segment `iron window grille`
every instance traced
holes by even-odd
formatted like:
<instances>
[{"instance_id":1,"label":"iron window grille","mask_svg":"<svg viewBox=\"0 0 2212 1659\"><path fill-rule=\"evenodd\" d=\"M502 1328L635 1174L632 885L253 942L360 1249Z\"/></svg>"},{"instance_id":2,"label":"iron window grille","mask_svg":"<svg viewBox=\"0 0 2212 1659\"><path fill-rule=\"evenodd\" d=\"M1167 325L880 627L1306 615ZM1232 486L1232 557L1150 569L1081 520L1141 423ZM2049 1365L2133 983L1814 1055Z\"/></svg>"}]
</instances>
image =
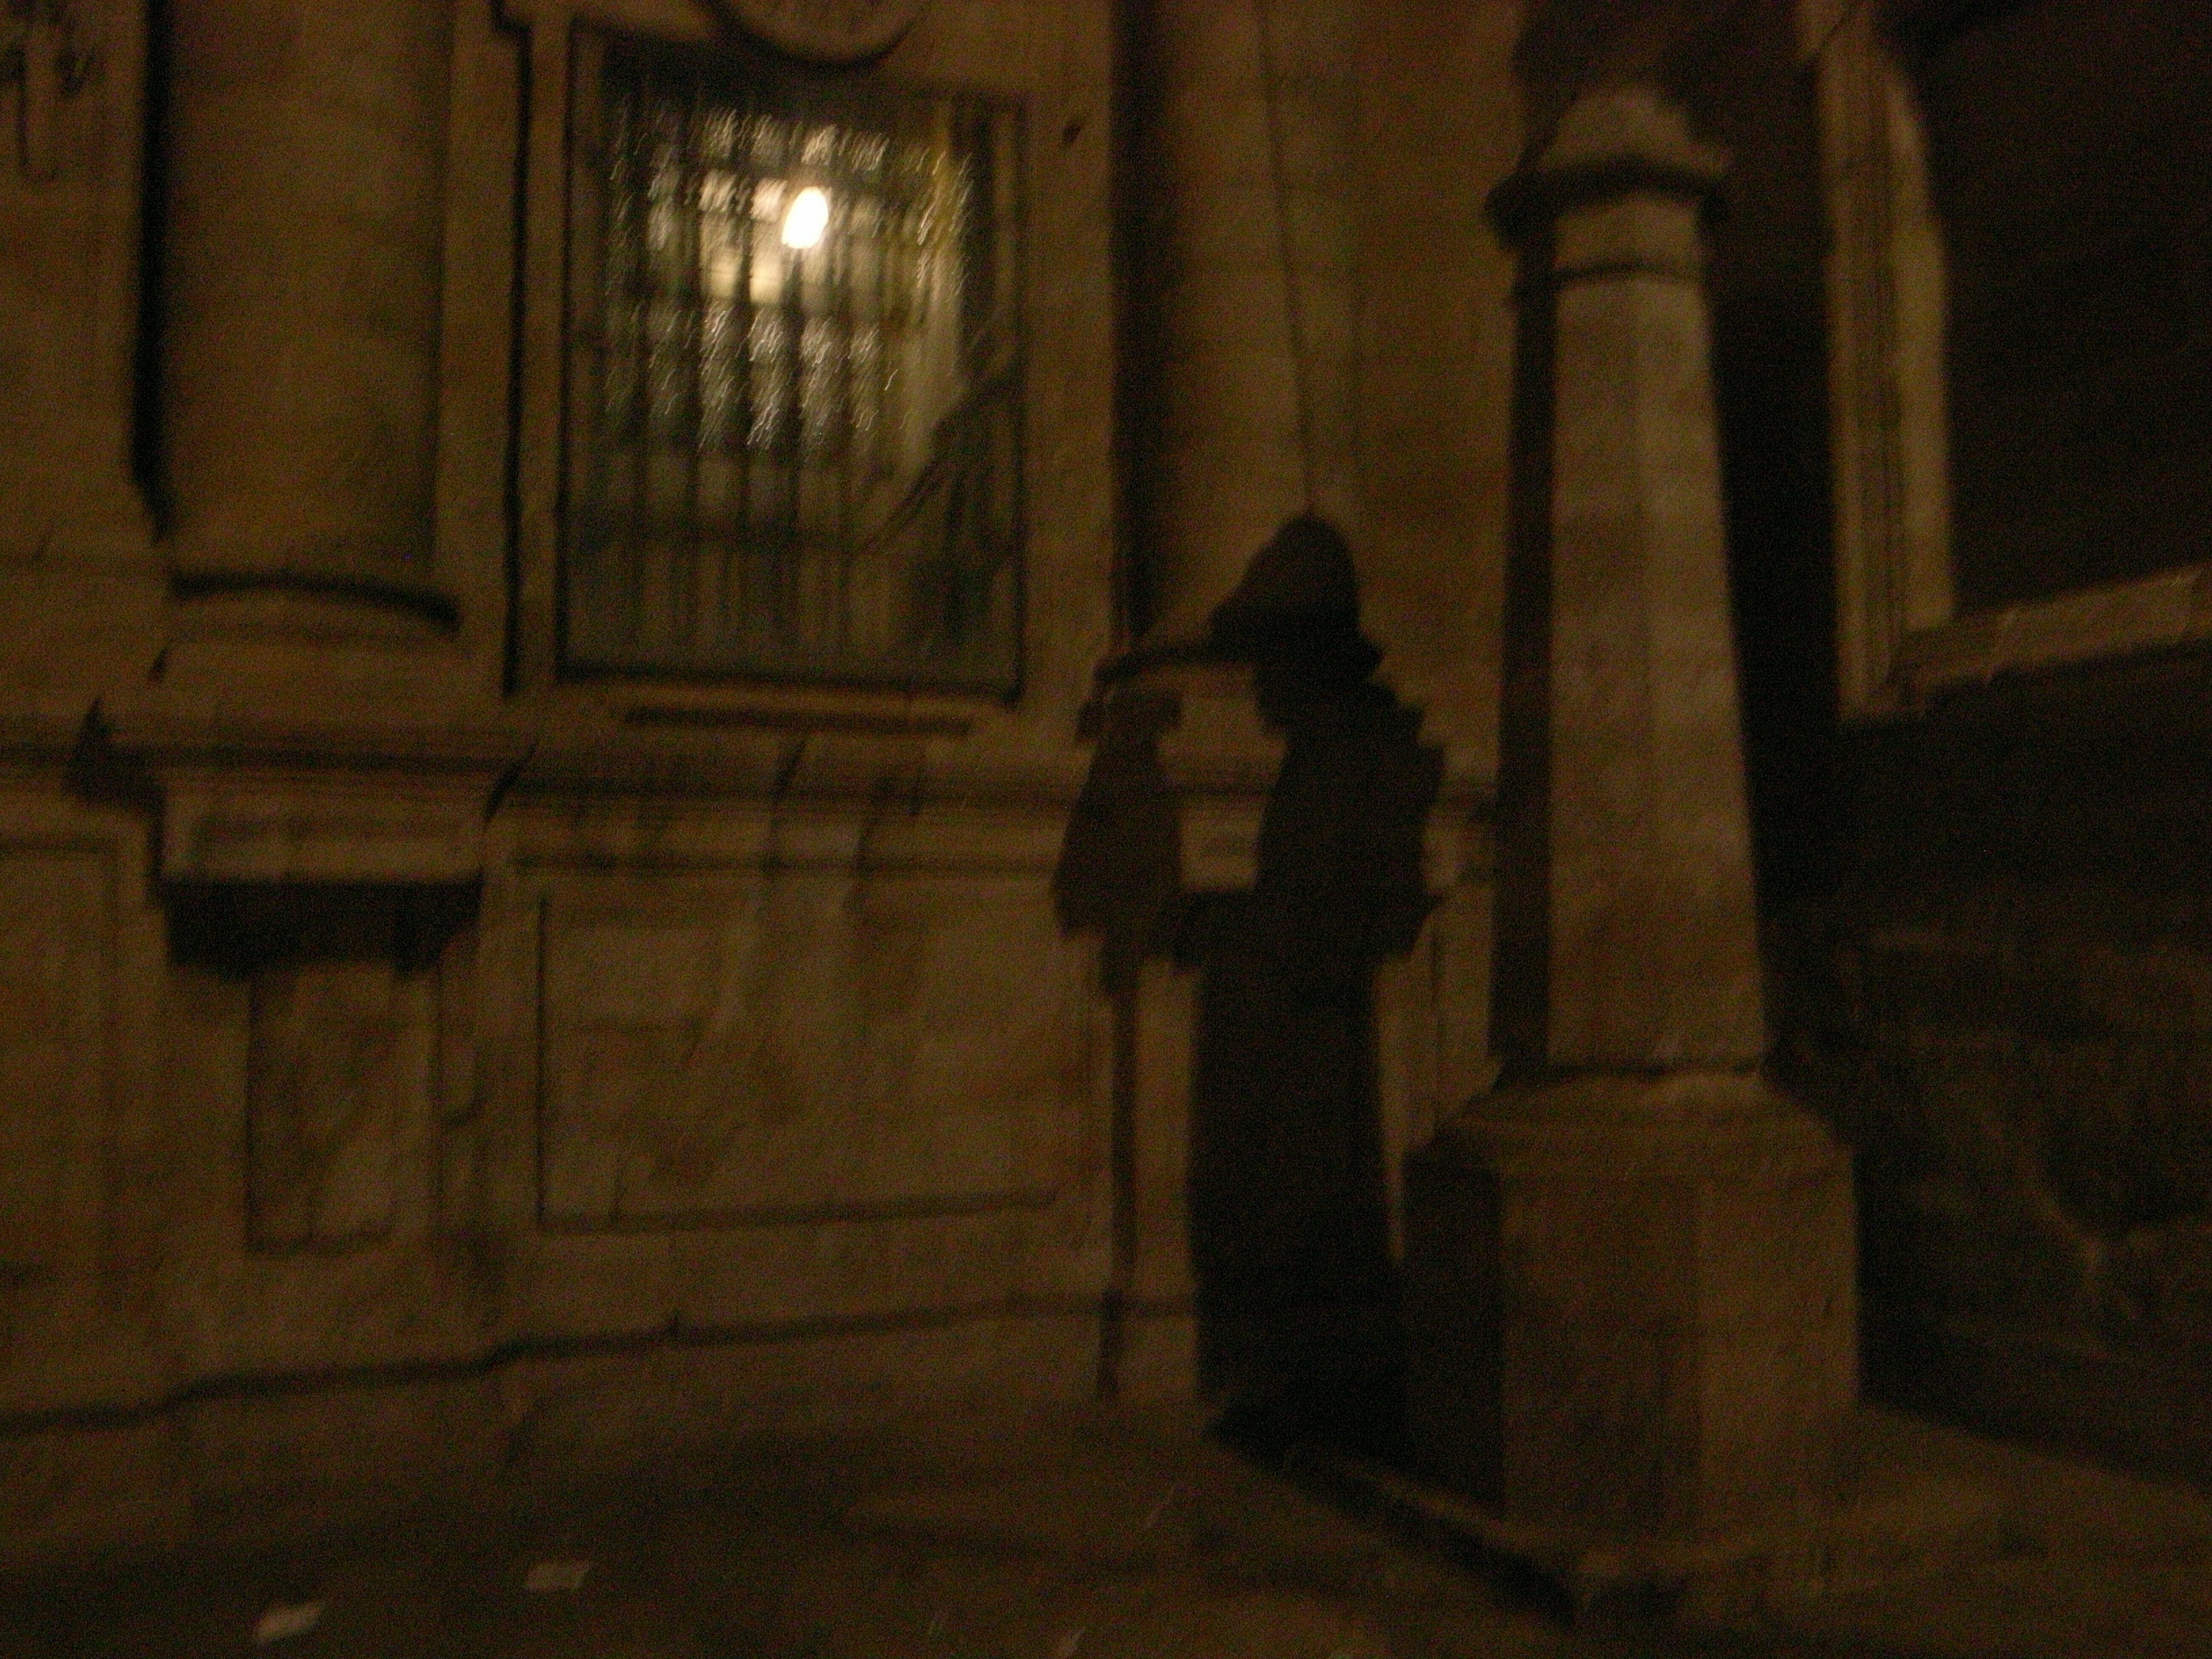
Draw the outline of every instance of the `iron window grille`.
<instances>
[{"instance_id":1,"label":"iron window grille","mask_svg":"<svg viewBox=\"0 0 2212 1659\"><path fill-rule=\"evenodd\" d=\"M597 130L579 131L570 463L561 608L563 665L575 672L696 673L1010 692L1018 678L1021 590L1023 356L1019 325L1019 118L1015 106L977 97L894 89L867 76L824 76L776 63L730 60L607 40L598 59Z\"/></svg>"}]
</instances>

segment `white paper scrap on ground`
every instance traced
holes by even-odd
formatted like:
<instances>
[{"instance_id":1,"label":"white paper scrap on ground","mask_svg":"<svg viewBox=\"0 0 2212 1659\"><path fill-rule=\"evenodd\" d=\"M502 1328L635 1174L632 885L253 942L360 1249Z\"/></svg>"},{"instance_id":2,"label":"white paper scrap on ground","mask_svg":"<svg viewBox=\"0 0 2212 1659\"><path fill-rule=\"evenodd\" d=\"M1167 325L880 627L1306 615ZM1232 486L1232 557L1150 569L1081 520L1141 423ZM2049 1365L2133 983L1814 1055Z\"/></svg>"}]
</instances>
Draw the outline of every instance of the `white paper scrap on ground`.
<instances>
[{"instance_id":1,"label":"white paper scrap on ground","mask_svg":"<svg viewBox=\"0 0 2212 1659\"><path fill-rule=\"evenodd\" d=\"M276 1603L265 1609L256 1624L253 1635L256 1645L265 1645L311 1632L319 1625L325 1606L320 1600L297 1603Z\"/></svg>"},{"instance_id":2,"label":"white paper scrap on ground","mask_svg":"<svg viewBox=\"0 0 2212 1659\"><path fill-rule=\"evenodd\" d=\"M574 1592L580 1589L593 1565L587 1559L546 1559L532 1564L526 1575L524 1588L527 1593L542 1594Z\"/></svg>"}]
</instances>

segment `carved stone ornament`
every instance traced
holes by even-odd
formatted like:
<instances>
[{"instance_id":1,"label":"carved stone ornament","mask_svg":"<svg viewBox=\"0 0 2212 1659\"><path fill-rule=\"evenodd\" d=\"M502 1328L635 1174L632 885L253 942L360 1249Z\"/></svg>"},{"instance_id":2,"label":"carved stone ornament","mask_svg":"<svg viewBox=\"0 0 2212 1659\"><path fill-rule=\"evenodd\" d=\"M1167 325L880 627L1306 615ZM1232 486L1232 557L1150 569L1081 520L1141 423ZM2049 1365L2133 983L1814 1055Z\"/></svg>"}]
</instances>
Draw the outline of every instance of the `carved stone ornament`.
<instances>
[{"instance_id":1,"label":"carved stone ornament","mask_svg":"<svg viewBox=\"0 0 2212 1659\"><path fill-rule=\"evenodd\" d=\"M714 0L717 9L746 33L781 51L811 61L834 64L858 63L883 54L898 41L919 15L924 0Z\"/></svg>"}]
</instances>

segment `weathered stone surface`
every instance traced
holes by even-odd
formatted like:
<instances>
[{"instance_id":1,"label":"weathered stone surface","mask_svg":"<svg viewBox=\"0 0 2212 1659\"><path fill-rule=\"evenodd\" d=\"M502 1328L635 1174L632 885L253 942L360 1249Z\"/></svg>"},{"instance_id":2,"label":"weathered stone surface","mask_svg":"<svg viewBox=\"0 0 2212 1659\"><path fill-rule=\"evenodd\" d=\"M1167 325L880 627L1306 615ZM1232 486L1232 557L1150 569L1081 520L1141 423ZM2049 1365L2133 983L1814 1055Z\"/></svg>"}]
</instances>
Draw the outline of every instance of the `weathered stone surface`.
<instances>
[{"instance_id":1,"label":"weathered stone surface","mask_svg":"<svg viewBox=\"0 0 2212 1659\"><path fill-rule=\"evenodd\" d=\"M422 3L334 8L289 1L189 0L167 9L167 198L159 204L162 227L161 443L170 535L188 574L307 568L327 578L427 582L432 532L442 222L440 193L451 23L449 9Z\"/></svg>"},{"instance_id":2,"label":"weathered stone surface","mask_svg":"<svg viewBox=\"0 0 2212 1659\"><path fill-rule=\"evenodd\" d=\"M1720 472L1696 216L1719 164L1650 94L1597 94L1570 112L1552 147L1517 189L1555 216L1553 434L1548 641L1549 660L1547 865L1549 952L1545 1060L1559 1066L1744 1063L1758 1058L1765 1038L1724 549Z\"/></svg>"},{"instance_id":3,"label":"weathered stone surface","mask_svg":"<svg viewBox=\"0 0 2212 1659\"><path fill-rule=\"evenodd\" d=\"M1647 1080L1597 1078L1501 1091L1448 1124L1409 1169L1407 1264L1413 1436L1431 1470L1498 1505L1507 1519L1629 1534L1707 1535L1816 1508L1832 1488L1834 1434L1856 1390L1855 1257L1849 1162L1817 1121L1750 1078L1681 1072Z\"/></svg>"},{"instance_id":4,"label":"weathered stone surface","mask_svg":"<svg viewBox=\"0 0 2212 1659\"><path fill-rule=\"evenodd\" d=\"M814 1215L945 1212L1048 1204L1066 1172L1060 1146L1091 1101L1102 1059L1091 1053L1090 974L1082 946L1060 936L1036 877L860 872L849 873L775 872L741 881L564 882L549 896L543 943L542 1215L550 1225L593 1227Z\"/></svg>"},{"instance_id":5,"label":"weathered stone surface","mask_svg":"<svg viewBox=\"0 0 2212 1659\"><path fill-rule=\"evenodd\" d=\"M1158 481L1148 486L1156 550L1155 631L1164 638L1194 635L1234 583L1250 552L1298 507L1316 507L1350 529L1358 522L1353 386L1356 315L1353 183L1355 31L1352 12L1322 0L1304 0L1258 11L1177 0L1157 12L1154 153L1164 187L1152 207L1150 281L1159 283L1160 428L1143 435Z\"/></svg>"},{"instance_id":6,"label":"weathered stone surface","mask_svg":"<svg viewBox=\"0 0 2212 1659\"><path fill-rule=\"evenodd\" d=\"M0 142L0 562L56 556L65 566L145 553L151 526L131 475L131 425L145 64L143 8L116 0L87 0L67 9L67 27L53 7L9 19L10 41L21 40L22 58L9 85L5 142Z\"/></svg>"},{"instance_id":7,"label":"weathered stone surface","mask_svg":"<svg viewBox=\"0 0 2212 1659\"><path fill-rule=\"evenodd\" d=\"M1523 440L1548 446L1547 532L1521 549L1509 674L1497 993L1504 1079L1443 1127L1409 1166L1407 1197L1409 1431L1417 1457L1514 1522L1593 1536L1710 1537L1818 1507L1833 1494L1835 1437L1856 1387L1853 1218L1849 1161L1823 1126L1754 1075L1765 1042L1698 222L1722 162L1653 92L1633 88L1593 91L1567 112L1550 147L1494 199L1501 224L1527 239L1528 336L1550 349L1548 423Z\"/></svg>"},{"instance_id":8,"label":"weathered stone surface","mask_svg":"<svg viewBox=\"0 0 2212 1659\"><path fill-rule=\"evenodd\" d=\"M1190 971L1155 954L1119 1002L1054 908L1049 880L1084 768L1076 719L1133 581L1120 557L1188 574L1200 614L1304 487L1351 521L1368 470L1395 471L1389 547L1363 569L1418 681L1449 685L1450 812L1417 849L1455 922L1393 969L1375 1043L1386 1145L1400 1147L1480 1065L1480 768L1489 700L1480 598L1500 526L1503 499L1421 458L1473 450L1494 482L1504 465L1449 411L1502 423L1504 258L1463 281L1457 243L1407 228L1409 209L1468 222L1516 139L1507 0L1366 20L1328 0L1238 18L1203 5L1164 12L1174 169L1136 181L1170 220L1176 329L1148 349L1182 399L1154 434L1174 460L1172 534L1116 551L1116 349L1114 11L1101 0L933 0L873 75L1018 100L1023 107L1024 683L1005 701L817 685L558 680L554 595L571 471L561 422L573 357L576 98L564 3L70 0L99 66L51 115L51 173L18 167L13 82L0 96L0 1042L16 1092L0 1147L0 1529L42 1550L159 1541L193 1505L288 1526L389 1501L405 1475L461 1481L510 1453L560 1469L645 1444L895 1413L927 1399L1189 1395L1198 1363L1186 1194L1198 997ZM1190 805L1176 833L1192 892L1247 887L1276 749L1236 688L1192 696L1162 749ZM716 51L731 43L691 0L595 0L576 20ZM1418 106L1414 87L1489 89L1464 116ZM1277 218L1271 112L1289 200ZM1361 270L1393 309L1367 317Z\"/></svg>"},{"instance_id":9,"label":"weathered stone surface","mask_svg":"<svg viewBox=\"0 0 2212 1659\"><path fill-rule=\"evenodd\" d=\"M391 960L312 961L262 971L252 983L247 1079L248 1230L254 1246L263 1249L357 1247L387 1235L394 1219L406 1139L419 1139L427 1128L436 1050L432 1007L420 975L402 976Z\"/></svg>"},{"instance_id":10,"label":"weathered stone surface","mask_svg":"<svg viewBox=\"0 0 2212 1659\"><path fill-rule=\"evenodd\" d=\"M2083 1441L2152 1468L2202 1468L2212 1440L2191 1404L2208 1354L2203 1239L2212 1198L2212 1066L2203 1027L2206 964L2194 927L2175 901L2063 885L2005 892L1923 870L1907 896L1872 891L1794 917L1781 975L1783 1056L1792 1074L1864 1146L1869 1385L1884 1397L1926 1402Z\"/></svg>"},{"instance_id":11,"label":"weathered stone surface","mask_svg":"<svg viewBox=\"0 0 2212 1659\"><path fill-rule=\"evenodd\" d=\"M17 1313L41 1282L80 1267L77 1239L89 1194L83 1183L107 1103L111 1079L107 1028L112 1009L115 872L112 860L95 845L70 848L20 842L0 846L0 928L9 945L0 971L0 1265ZM0 1337L0 1364L8 1358L8 1343Z\"/></svg>"}]
</instances>

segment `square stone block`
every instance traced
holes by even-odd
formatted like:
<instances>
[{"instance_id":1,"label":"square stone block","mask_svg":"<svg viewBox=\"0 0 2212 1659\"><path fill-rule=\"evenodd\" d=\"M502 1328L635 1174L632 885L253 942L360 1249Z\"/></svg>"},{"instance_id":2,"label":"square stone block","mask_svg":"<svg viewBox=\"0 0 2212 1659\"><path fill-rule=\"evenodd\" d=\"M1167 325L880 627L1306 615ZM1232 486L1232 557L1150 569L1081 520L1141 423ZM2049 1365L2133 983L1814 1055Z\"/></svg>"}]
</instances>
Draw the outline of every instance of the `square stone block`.
<instances>
[{"instance_id":1,"label":"square stone block","mask_svg":"<svg viewBox=\"0 0 2212 1659\"><path fill-rule=\"evenodd\" d=\"M1409 1428L1426 1472L1519 1522L1620 1535L1694 1538L1809 1514L1827 1501L1835 1475L1835 1437L1856 1394L1855 1243L1849 1158L1822 1124L1748 1073L1581 1076L1540 1087L1506 1090L1478 1102L1408 1162L1406 1259Z\"/></svg>"}]
</instances>

